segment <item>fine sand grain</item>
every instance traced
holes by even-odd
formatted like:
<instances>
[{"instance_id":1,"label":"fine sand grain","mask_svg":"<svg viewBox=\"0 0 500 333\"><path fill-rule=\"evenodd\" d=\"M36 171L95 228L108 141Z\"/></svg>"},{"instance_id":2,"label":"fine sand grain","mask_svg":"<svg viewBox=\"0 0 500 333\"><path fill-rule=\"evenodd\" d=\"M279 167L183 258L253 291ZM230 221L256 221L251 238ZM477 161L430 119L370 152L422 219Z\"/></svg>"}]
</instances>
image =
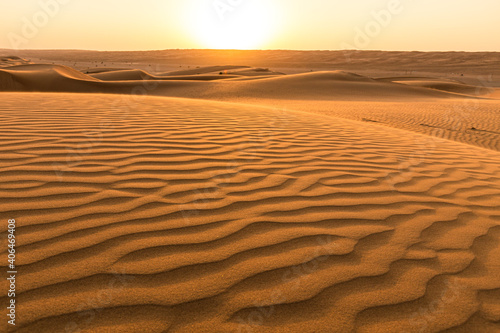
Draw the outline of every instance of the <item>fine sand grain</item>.
<instances>
[{"instance_id":1,"label":"fine sand grain","mask_svg":"<svg viewBox=\"0 0 500 333\"><path fill-rule=\"evenodd\" d=\"M184 99L87 94L3 93L0 114L2 162L0 172L1 212L18 220L19 284L19 332L63 332L67 326L87 332L243 332L409 332L449 330L453 332L492 332L500 330L500 155L494 151L370 123L269 108Z\"/></svg>"},{"instance_id":2,"label":"fine sand grain","mask_svg":"<svg viewBox=\"0 0 500 333\"><path fill-rule=\"evenodd\" d=\"M0 57L0 214L3 220L16 219L18 278L16 282L17 326L13 329L2 319L0 332L128 332L322 332L407 332L500 333L500 85L497 69L488 74L499 55L379 52L340 53L277 51L253 52L195 50L182 52L101 53L98 65L91 51L25 51ZM199 66L143 63L157 56L180 61L180 53L187 59L199 59ZM303 70L314 62L321 70ZM0 256L7 258L7 246L1 246ZM407 69L418 61L418 74ZM1 290L8 290L8 280L0 281ZM351 63L340 66L343 57L351 57ZM5 292L0 297L1 305L9 301ZM335 63L342 70L323 68ZM389 70L400 65L404 74ZM6 261L1 261L0 269L7 272ZM281 60L281 66L266 67ZM5 240L6 224L0 230Z\"/></svg>"}]
</instances>

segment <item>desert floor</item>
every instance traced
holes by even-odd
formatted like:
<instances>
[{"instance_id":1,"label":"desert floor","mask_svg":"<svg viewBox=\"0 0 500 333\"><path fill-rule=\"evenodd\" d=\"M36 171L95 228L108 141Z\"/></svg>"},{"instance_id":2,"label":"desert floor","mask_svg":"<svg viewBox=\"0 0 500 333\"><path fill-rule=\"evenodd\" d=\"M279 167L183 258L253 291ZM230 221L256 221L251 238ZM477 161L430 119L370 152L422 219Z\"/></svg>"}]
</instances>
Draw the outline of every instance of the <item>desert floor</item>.
<instances>
[{"instance_id":1,"label":"desert floor","mask_svg":"<svg viewBox=\"0 0 500 333\"><path fill-rule=\"evenodd\" d=\"M22 332L469 332L500 332L500 71L498 54L373 52L203 51L106 52L74 51L0 51L0 173L1 257L7 258L7 219L16 219L17 260L17 326L12 328L3 317L0 330ZM8 280L1 281L0 290L9 290ZM1 305L10 301L2 292ZM8 271L6 258L0 268Z\"/></svg>"}]
</instances>

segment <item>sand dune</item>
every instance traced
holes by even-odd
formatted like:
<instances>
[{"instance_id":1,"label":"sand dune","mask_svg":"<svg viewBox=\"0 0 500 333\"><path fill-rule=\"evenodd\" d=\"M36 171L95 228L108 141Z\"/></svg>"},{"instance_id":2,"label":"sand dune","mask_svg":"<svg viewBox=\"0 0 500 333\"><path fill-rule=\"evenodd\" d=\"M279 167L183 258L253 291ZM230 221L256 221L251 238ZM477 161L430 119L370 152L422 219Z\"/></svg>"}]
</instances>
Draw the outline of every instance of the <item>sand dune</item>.
<instances>
[{"instance_id":1,"label":"sand dune","mask_svg":"<svg viewBox=\"0 0 500 333\"><path fill-rule=\"evenodd\" d=\"M270 106L330 115L362 121L369 121L389 126L426 134L500 151L500 113L496 112L499 102L491 100L496 98L497 90L488 87L468 85L457 80L447 80L440 78L402 77L390 77L375 79L365 76L342 71L314 72L289 75L274 75L272 71L263 70L267 75L260 76L248 75L247 71L258 73L262 71L251 67L233 68L238 66L213 66L200 69L201 74L188 75L184 72L175 72L153 75L141 70L114 70L88 75L67 66L35 64L0 68L0 91L21 91L99 93L114 93L132 95L149 95L217 100ZM419 111L415 113L413 107L408 108L408 102L419 103ZM211 73L225 68L234 70L222 75Z\"/></svg>"},{"instance_id":2,"label":"sand dune","mask_svg":"<svg viewBox=\"0 0 500 333\"><path fill-rule=\"evenodd\" d=\"M211 81L224 79L237 78L242 77L239 75L178 75L176 76L164 74L165 75L152 75L144 71L140 70L122 70L118 71L109 71L101 73L93 74L89 75L100 80L107 81L130 81L153 80L176 80L199 81Z\"/></svg>"},{"instance_id":3,"label":"sand dune","mask_svg":"<svg viewBox=\"0 0 500 333\"><path fill-rule=\"evenodd\" d=\"M438 54L365 52L225 51L195 50L180 52L138 52L138 59L188 59L195 53L199 63L244 63L252 66L222 65L155 66L146 63L136 68L135 53L99 53L99 57L115 56L112 63L92 60L87 51L43 51L0 59L0 213L17 221L18 256L17 309L19 316L15 332L347 332L500 332L500 95L496 76L481 76L499 57L495 54ZM32 64L27 59L33 55L68 58L66 65ZM297 63L314 63L326 70L280 70ZM363 66L362 75L346 70L331 69ZM393 66L409 71L400 75L384 70ZM470 67L476 76L456 74ZM279 60L283 63L275 70L266 67ZM7 280L1 281L0 288L8 289ZM422 71L440 68L430 75ZM9 331L3 321L0 331ZM407 69L420 68L419 74Z\"/></svg>"},{"instance_id":4,"label":"sand dune","mask_svg":"<svg viewBox=\"0 0 500 333\"><path fill-rule=\"evenodd\" d=\"M0 68L5 67L15 66L20 65L33 64L29 60L21 58L17 56L0 56Z\"/></svg>"},{"instance_id":5,"label":"sand dune","mask_svg":"<svg viewBox=\"0 0 500 333\"><path fill-rule=\"evenodd\" d=\"M109 72L116 71L120 71L131 70L127 68L122 68L104 67L97 67L95 68L89 68L83 71L81 71L85 74L96 74ZM132 70L135 71L135 69Z\"/></svg>"},{"instance_id":6,"label":"sand dune","mask_svg":"<svg viewBox=\"0 0 500 333\"><path fill-rule=\"evenodd\" d=\"M5 91L17 91L16 87L22 87L21 91L62 91L67 90L72 91L79 90L85 92L92 83L96 83L100 81L69 67L56 65L47 65L34 64L30 65L23 65L8 67L0 70L0 74L3 79L0 83L0 90ZM12 82L16 83L13 86Z\"/></svg>"},{"instance_id":7,"label":"sand dune","mask_svg":"<svg viewBox=\"0 0 500 333\"><path fill-rule=\"evenodd\" d=\"M226 94L230 93L236 96L259 98L266 98L296 100L305 100L309 99L320 100L385 100L433 98L456 98L457 96L453 94L395 83L377 81L368 77L341 71L325 71L282 76L257 80L227 84L221 83L217 88ZM210 97L217 97L214 93Z\"/></svg>"},{"instance_id":8,"label":"sand dune","mask_svg":"<svg viewBox=\"0 0 500 333\"><path fill-rule=\"evenodd\" d=\"M106 81L113 81L134 80L149 80L158 79L158 78L144 71L140 70L112 70L93 74L89 74L91 77Z\"/></svg>"},{"instance_id":9,"label":"sand dune","mask_svg":"<svg viewBox=\"0 0 500 333\"><path fill-rule=\"evenodd\" d=\"M267 78L276 74L270 72L263 72L258 77L248 73L261 73L252 70L239 74L222 74L173 75L169 73L153 75L141 70L114 70L101 72L93 74L85 74L70 67L58 65L40 64L13 66L0 69L0 91L27 91L50 92L77 92L84 93L93 92L130 94L134 92L134 88L143 85L142 81L148 81L143 84L146 88L144 94L171 96L179 97L209 95L216 91L220 94L227 94L227 88L204 84L205 85L196 84L196 81L215 81L249 77L253 79ZM178 84L174 81L191 81L192 85L187 82ZM183 90L174 90L179 87Z\"/></svg>"},{"instance_id":10,"label":"sand dune","mask_svg":"<svg viewBox=\"0 0 500 333\"><path fill-rule=\"evenodd\" d=\"M500 99L500 89L498 88L495 89L486 96L487 97L495 99Z\"/></svg>"},{"instance_id":11,"label":"sand dune","mask_svg":"<svg viewBox=\"0 0 500 333\"><path fill-rule=\"evenodd\" d=\"M0 180L1 212L18 220L19 314L18 332L62 332L66 330L90 332L429 332L492 332L500 330L500 156L497 152L375 124L281 109L172 98L74 94L2 93L0 107L1 145ZM337 73L351 84L355 79L366 85L370 80ZM331 80L330 73L317 79Z\"/></svg>"},{"instance_id":12,"label":"sand dune","mask_svg":"<svg viewBox=\"0 0 500 333\"><path fill-rule=\"evenodd\" d=\"M422 78L396 78L391 80L391 82L402 83L407 85L427 88L462 94L479 96L484 95L488 95L494 92L494 89L483 86L476 86L465 84L459 81L451 80L436 79Z\"/></svg>"},{"instance_id":13,"label":"sand dune","mask_svg":"<svg viewBox=\"0 0 500 333\"><path fill-rule=\"evenodd\" d=\"M407 100L401 99L394 102L381 100L369 101L343 101L311 100L257 99L236 99L248 104L265 105L286 110L298 110L306 112L339 117L421 133L432 136L460 142L493 150L500 151L500 104L499 100L477 99L465 99L461 98L447 99L418 100L412 99Z\"/></svg>"},{"instance_id":14,"label":"sand dune","mask_svg":"<svg viewBox=\"0 0 500 333\"><path fill-rule=\"evenodd\" d=\"M200 68L196 68L171 72L166 73L162 74L166 76L170 75L172 76L185 75L192 75L201 74L216 73L220 72L240 69L244 69L247 70L251 68L250 66L244 66L224 65L222 66L208 66Z\"/></svg>"},{"instance_id":15,"label":"sand dune","mask_svg":"<svg viewBox=\"0 0 500 333\"><path fill-rule=\"evenodd\" d=\"M284 73L272 71L267 68L247 68L249 69L243 68L245 69L233 70L228 72L228 74L234 74L246 76L265 76L270 75L268 76L281 75L285 75Z\"/></svg>"},{"instance_id":16,"label":"sand dune","mask_svg":"<svg viewBox=\"0 0 500 333\"><path fill-rule=\"evenodd\" d=\"M79 50L22 50L23 57L40 58L51 61L74 63L75 61L82 62L91 60L110 63L129 63L133 61L136 67L138 63L153 64L163 64L201 66L211 66L215 64L237 64L266 67L285 69L295 72L314 70L328 70L335 69L366 73L374 73L382 71L397 72L401 77L405 72L412 73L440 73L453 76L463 80L476 81L478 76L492 75L497 83L500 79L500 68L498 64L500 60L500 52L395 52L362 50L344 51L305 51L283 50L166 50L131 52L103 52ZM10 54L11 50L4 50L3 54Z\"/></svg>"},{"instance_id":17,"label":"sand dune","mask_svg":"<svg viewBox=\"0 0 500 333\"><path fill-rule=\"evenodd\" d=\"M3 78L0 82L0 90L7 91L59 92L102 93L113 93L130 94L134 93L134 89L139 85L137 80L131 80L107 82L81 72L69 67L58 65L37 64L33 65L14 66L2 69L0 69L0 74ZM111 76L120 76L114 71L109 73ZM164 82L163 87L170 87L168 82ZM161 85L161 82L157 82L154 87ZM127 71L126 75L132 74ZM142 79L138 81L148 81ZM136 74L141 73L137 70ZM155 79L150 81L154 83ZM107 75L105 73L100 75Z\"/></svg>"},{"instance_id":18,"label":"sand dune","mask_svg":"<svg viewBox=\"0 0 500 333\"><path fill-rule=\"evenodd\" d=\"M172 81L207 81L225 78L231 79L238 77L233 75L204 76L164 76L161 81L155 76L139 70L115 71L88 75L66 66L56 65L24 65L0 69L0 73L5 77L0 83L0 90L17 90L18 85L12 85L12 81L20 83L24 88L19 91L76 92L130 93L130 89L140 84L136 81L150 81L150 85L154 84L154 88L147 89L146 94L176 97L192 97L212 99L220 99L230 97L293 99L348 100L387 100L415 98L450 98L457 97L455 94L390 82L377 81L368 77L341 71L319 72L273 77L261 77L257 80L253 80L233 82L200 82L182 83L182 90L176 89L179 85Z\"/></svg>"},{"instance_id":19,"label":"sand dune","mask_svg":"<svg viewBox=\"0 0 500 333\"><path fill-rule=\"evenodd\" d=\"M268 69L236 66L212 66L208 67L190 70L178 71L165 73L161 73L154 75L148 73L142 70L109 70L89 75L95 78L105 81L142 80L176 80L199 81L210 81L241 78L245 79L249 77L254 78L256 77L263 78L271 76L284 75L283 73L273 72Z\"/></svg>"}]
</instances>

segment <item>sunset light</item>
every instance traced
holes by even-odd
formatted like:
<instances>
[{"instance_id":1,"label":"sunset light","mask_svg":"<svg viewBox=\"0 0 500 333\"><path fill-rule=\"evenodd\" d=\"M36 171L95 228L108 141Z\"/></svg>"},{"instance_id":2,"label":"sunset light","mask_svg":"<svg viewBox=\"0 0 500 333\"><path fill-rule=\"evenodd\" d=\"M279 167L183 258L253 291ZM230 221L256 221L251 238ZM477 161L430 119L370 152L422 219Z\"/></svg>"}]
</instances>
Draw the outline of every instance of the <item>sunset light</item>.
<instances>
[{"instance_id":1,"label":"sunset light","mask_svg":"<svg viewBox=\"0 0 500 333\"><path fill-rule=\"evenodd\" d=\"M500 46L495 31L500 31L500 0L2 0L0 4L0 221L0 268L3 272L0 333L231 333L417 333L500 332Z\"/></svg>"},{"instance_id":2,"label":"sunset light","mask_svg":"<svg viewBox=\"0 0 500 333\"><path fill-rule=\"evenodd\" d=\"M263 48L273 38L277 28L279 18L277 14L276 6L268 1L258 0L249 2L239 1L221 1L207 2L201 3L197 1L190 2L190 8L187 12L190 17L186 20L190 25L188 29L191 33L193 38L200 48L227 49L244 49Z\"/></svg>"}]
</instances>

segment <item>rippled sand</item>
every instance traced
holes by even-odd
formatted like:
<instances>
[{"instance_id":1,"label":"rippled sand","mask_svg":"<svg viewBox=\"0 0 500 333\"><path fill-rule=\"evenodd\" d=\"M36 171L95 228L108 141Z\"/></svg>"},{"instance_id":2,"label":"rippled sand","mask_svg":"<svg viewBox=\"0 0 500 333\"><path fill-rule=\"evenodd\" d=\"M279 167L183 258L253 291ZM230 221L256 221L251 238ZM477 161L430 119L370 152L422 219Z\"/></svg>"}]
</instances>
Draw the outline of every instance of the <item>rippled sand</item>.
<instances>
[{"instance_id":1,"label":"rippled sand","mask_svg":"<svg viewBox=\"0 0 500 333\"><path fill-rule=\"evenodd\" d=\"M0 210L3 217L17 220L19 278L18 293L19 332L296 332L493 332L500 330L500 154L496 151L367 121L356 121L274 107L266 107L165 97L58 93L0 93ZM421 116L422 105L407 103L403 114ZM401 104L383 104L387 115L397 114ZM427 123L441 122L439 117L428 116ZM358 101L354 108L367 108L366 102ZM498 123L483 123L494 132ZM3 291L8 286L5 280L0 284Z\"/></svg>"}]
</instances>

